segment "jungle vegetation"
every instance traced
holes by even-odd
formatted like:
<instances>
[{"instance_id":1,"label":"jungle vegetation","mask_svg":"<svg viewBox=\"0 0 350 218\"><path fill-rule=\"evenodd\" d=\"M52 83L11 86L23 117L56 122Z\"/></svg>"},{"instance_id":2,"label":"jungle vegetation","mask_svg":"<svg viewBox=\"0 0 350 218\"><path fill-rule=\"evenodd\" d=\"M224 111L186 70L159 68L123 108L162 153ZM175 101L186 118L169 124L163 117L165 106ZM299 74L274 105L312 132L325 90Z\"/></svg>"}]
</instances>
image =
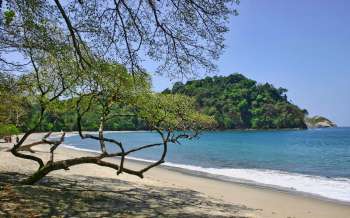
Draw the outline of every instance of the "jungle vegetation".
<instances>
[{"instance_id":1,"label":"jungle vegetation","mask_svg":"<svg viewBox=\"0 0 350 218\"><path fill-rule=\"evenodd\" d=\"M270 83L260 84L253 80L247 78L241 74L236 73L226 77L222 76L209 77L199 80L188 81L186 84L179 82L175 83L171 90L167 88L163 93L181 94L193 97L195 98L197 109L203 113L214 117L218 124L218 128L225 129L263 129L306 128L304 118L308 111L301 109L289 101L286 94L288 89L282 88L276 88Z\"/></svg>"}]
</instances>

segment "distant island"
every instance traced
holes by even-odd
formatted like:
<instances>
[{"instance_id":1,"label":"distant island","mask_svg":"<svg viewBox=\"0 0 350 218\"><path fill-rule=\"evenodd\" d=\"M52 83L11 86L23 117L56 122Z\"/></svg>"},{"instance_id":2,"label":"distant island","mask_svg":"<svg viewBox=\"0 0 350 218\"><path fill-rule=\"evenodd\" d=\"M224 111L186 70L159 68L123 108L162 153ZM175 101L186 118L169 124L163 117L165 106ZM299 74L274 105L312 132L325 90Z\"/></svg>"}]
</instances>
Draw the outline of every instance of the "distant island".
<instances>
[{"instance_id":1,"label":"distant island","mask_svg":"<svg viewBox=\"0 0 350 218\"><path fill-rule=\"evenodd\" d=\"M260 84L253 80L246 78L243 74L236 73L228 76L221 76L207 77L203 79L190 81L184 84L180 82L175 83L172 89L167 89L162 92L167 93L178 93L194 97L196 100L198 110L208 115L214 116L218 124L218 128L223 129L280 129L291 128L306 129L307 125L304 118L307 114L307 110L301 109L296 105L290 102L286 94L287 89L283 88L276 88L270 83Z\"/></svg>"},{"instance_id":2,"label":"distant island","mask_svg":"<svg viewBox=\"0 0 350 218\"><path fill-rule=\"evenodd\" d=\"M305 122L308 128L324 128L337 127L337 125L335 123L328 119L324 117L320 116L314 116L312 117L305 117Z\"/></svg>"}]
</instances>

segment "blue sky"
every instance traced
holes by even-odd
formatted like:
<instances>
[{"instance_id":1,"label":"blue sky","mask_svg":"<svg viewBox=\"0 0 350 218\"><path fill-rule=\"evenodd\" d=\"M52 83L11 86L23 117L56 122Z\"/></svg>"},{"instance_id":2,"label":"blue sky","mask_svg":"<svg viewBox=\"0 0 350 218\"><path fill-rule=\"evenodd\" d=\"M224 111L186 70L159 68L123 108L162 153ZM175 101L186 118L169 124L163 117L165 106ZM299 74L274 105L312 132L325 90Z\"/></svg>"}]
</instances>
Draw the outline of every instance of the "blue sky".
<instances>
[{"instance_id":1,"label":"blue sky","mask_svg":"<svg viewBox=\"0 0 350 218\"><path fill-rule=\"evenodd\" d=\"M219 72L215 75L228 75L235 72L239 72L252 79L262 82L268 82L273 84L277 87L283 87L288 89L288 96L292 102L309 111L310 115L323 115L334 121L341 126L350 126L350 12L350 0L314 0L292 1L270 0L263 1L259 0L242 0L239 8L240 16L232 17L230 23L230 31L226 36L226 50L218 62ZM159 91L171 86L174 81L156 75L153 80L154 90ZM146 68L152 69L153 65Z\"/></svg>"}]
</instances>

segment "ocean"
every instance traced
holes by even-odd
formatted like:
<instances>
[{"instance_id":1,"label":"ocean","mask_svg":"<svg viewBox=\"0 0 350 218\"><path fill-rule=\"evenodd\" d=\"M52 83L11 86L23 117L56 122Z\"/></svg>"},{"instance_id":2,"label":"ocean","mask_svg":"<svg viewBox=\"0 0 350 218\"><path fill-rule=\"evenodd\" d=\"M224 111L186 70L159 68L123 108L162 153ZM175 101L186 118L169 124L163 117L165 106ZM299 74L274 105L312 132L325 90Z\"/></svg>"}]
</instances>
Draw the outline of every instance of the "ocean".
<instances>
[{"instance_id":1,"label":"ocean","mask_svg":"<svg viewBox=\"0 0 350 218\"><path fill-rule=\"evenodd\" d=\"M301 192L336 200L350 202L350 128L331 128L327 129L293 130L259 131L225 131L203 132L197 139L183 140L181 144L170 144L165 165L171 167L184 169L195 174L200 174L223 180L260 185ZM162 141L157 133L145 131L128 132L106 132L105 136L121 141L128 148ZM71 148L92 151L99 151L98 141L88 139L83 141L77 136L66 137L65 145ZM133 154L132 158L145 161L153 161L160 157L161 147L148 149ZM108 145L109 152L117 151L116 145Z\"/></svg>"}]
</instances>

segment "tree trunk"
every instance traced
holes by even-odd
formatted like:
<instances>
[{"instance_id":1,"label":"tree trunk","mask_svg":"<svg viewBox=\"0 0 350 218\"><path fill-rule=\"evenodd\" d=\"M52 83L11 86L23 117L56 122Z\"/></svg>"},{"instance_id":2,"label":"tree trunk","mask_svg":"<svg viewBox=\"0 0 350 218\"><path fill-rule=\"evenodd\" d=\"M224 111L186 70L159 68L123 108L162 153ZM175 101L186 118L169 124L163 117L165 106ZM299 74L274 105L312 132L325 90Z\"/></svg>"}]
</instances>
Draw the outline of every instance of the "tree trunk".
<instances>
[{"instance_id":1,"label":"tree trunk","mask_svg":"<svg viewBox=\"0 0 350 218\"><path fill-rule=\"evenodd\" d=\"M38 170L28 178L20 182L23 184L28 185L32 185L36 183L44 177L49 173L54 170L54 167L51 165L46 165Z\"/></svg>"},{"instance_id":2,"label":"tree trunk","mask_svg":"<svg viewBox=\"0 0 350 218\"><path fill-rule=\"evenodd\" d=\"M81 158L76 158L49 163L44 166L38 170L32 175L28 178L22 181L21 183L24 184L28 185L32 185L39 181L40 180L45 176L51 172L57 170L69 170L69 167L82 164L94 164L105 167L111 168L115 170L119 170L119 166L116 164L108 162L101 160L101 157L79 157ZM135 171L130 169L124 168L123 167L123 172L130 174L135 175L141 178L143 178L143 172Z\"/></svg>"}]
</instances>

